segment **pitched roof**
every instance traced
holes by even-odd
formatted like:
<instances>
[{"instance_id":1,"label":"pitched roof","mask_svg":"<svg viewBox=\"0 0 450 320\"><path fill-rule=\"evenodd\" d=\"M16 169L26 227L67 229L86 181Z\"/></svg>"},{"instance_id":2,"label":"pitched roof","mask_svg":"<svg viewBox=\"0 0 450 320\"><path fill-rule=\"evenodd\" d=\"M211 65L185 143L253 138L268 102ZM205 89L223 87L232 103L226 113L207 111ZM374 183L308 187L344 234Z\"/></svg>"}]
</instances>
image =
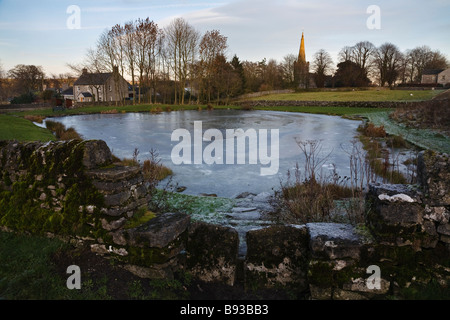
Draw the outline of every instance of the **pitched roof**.
<instances>
[{"instance_id":1,"label":"pitched roof","mask_svg":"<svg viewBox=\"0 0 450 320\"><path fill-rule=\"evenodd\" d=\"M78 95L82 95L84 97L93 97L91 93L89 92L83 92Z\"/></svg>"},{"instance_id":2,"label":"pitched roof","mask_svg":"<svg viewBox=\"0 0 450 320\"><path fill-rule=\"evenodd\" d=\"M445 70L443 69L425 69L422 73L422 75L435 75L440 73Z\"/></svg>"},{"instance_id":3,"label":"pitched roof","mask_svg":"<svg viewBox=\"0 0 450 320\"><path fill-rule=\"evenodd\" d=\"M74 85L103 85L113 73L84 73L75 81Z\"/></svg>"}]
</instances>

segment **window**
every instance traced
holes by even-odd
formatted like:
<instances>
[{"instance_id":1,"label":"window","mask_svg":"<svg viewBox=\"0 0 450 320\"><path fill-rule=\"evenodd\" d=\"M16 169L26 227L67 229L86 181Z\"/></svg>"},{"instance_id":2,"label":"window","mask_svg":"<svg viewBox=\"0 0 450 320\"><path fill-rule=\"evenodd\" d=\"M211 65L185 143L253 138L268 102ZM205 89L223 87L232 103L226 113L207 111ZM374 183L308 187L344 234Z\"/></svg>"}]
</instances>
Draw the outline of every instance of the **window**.
<instances>
[{"instance_id":1,"label":"window","mask_svg":"<svg viewBox=\"0 0 450 320\"><path fill-rule=\"evenodd\" d=\"M80 86L79 87L78 85L77 90L80 91Z\"/></svg>"}]
</instances>

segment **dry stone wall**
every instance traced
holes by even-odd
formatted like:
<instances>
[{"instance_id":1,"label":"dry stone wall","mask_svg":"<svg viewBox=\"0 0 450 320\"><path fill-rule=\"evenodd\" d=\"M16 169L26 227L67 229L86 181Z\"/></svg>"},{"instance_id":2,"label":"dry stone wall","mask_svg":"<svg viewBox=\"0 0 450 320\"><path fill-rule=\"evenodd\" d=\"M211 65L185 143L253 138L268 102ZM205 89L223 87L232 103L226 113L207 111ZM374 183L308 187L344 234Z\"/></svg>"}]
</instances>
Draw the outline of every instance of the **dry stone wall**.
<instances>
[{"instance_id":1,"label":"dry stone wall","mask_svg":"<svg viewBox=\"0 0 450 320\"><path fill-rule=\"evenodd\" d=\"M104 141L87 141L73 140L68 142L28 143L21 143L14 141L0 141L0 178L1 202L0 225L16 230L26 230L41 234L50 233L61 235L88 238L98 241L104 241L110 238L110 232L123 226L141 206L145 206L149 199L149 194L139 167L124 167L113 164L110 150Z\"/></svg>"},{"instance_id":2,"label":"dry stone wall","mask_svg":"<svg viewBox=\"0 0 450 320\"><path fill-rule=\"evenodd\" d=\"M305 101L295 100L247 100L243 101L239 101L234 104L249 108L250 107L275 107L298 106L305 106L328 107L340 107L365 108L396 108L400 106L405 107L412 104L413 106L414 102L400 102L378 101L317 101L309 100Z\"/></svg>"},{"instance_id":3,"label":"dry stone wall","mask_svg":"<svg viewBox=\"0 0 450 320\"><path fill-rule=\"evenodd\" d=\"M13 141L0 141L0 225L3 230L13 230L44 234L50 233L89 243L94 252L116 258L124 268L143 278L173 278L177 272L188 272L199 280L230 285L243 284L246 290L284 289L293 297L319 299L376 299L395 294L406 288L421 287L433 281L447 289L450 283L450 165L448 155L427 151L419 154L419 185L371 185L366 198L366 222L364 226L332 223L309 223L305 225L273 225L248 231L246 235L247 251L243 259L239 253L239 234L234 228L193 221L184 213L163 213L135 227L128 227L128 222L135 219L137 210L145 210L151 197L139 167L126 167L113 164L110 150L103 141L83 141L73 140L68 142L20 143Z\"/></svg>"}]
</instances>

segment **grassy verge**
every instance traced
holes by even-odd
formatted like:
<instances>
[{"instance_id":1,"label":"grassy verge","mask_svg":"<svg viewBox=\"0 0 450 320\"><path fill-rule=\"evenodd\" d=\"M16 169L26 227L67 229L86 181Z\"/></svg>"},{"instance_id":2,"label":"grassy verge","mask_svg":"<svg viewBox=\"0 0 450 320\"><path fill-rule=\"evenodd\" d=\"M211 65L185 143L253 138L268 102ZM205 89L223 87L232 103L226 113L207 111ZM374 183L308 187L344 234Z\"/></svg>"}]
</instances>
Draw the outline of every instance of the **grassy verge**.
<instances>
[{"instance_id":1,"label":"grassy verge","mask_svg":"<svg viewBox=\"0 0 450 320\"><path fill-rule=\"evenodd\" d=\"M393 120L389 117L389 112L383 111L385 112L372 113L368 113L364 115L368 120L376 126L383 126L387 134L401 136L406 140L419 147L425 149L429 149L445 153L450 153L450 147L449 138L442 134L432 130L427 129L413 128L408 127Z\"/></svg>"},{"instance_id":2,"label":"grassy verge","mask_svg":"<svg viewBox=\"0 0 450 320\"><path fill-rule=\"evenodd\" d=\"M10 115L0 114L0 140L7 140L30 141L41 141L45 142L47 141L56 140L55 136L48 130L44 128L39 127L35 125L30 121L19 117Z\"/></svg>"},{"instance_id":3,"label":"grassy verge","mask_svg":"<svg viewBox=\"0 0 450 320\"><path fill-rule=\"evenodd\" d=\"M319 114L341 116L350 116L368 114L382 112L388 112L392 110L387 108L362 108L340 107L328 107L306 106L281 106L279 107L254 107L253 110L274 111L306 113Z\"/></svg>"},{"instance_id":4,"label":"grassy verge","mask_svg":"<svg viewBox=\"0 0 450 320\"><path fill-rule=\"evenodd\" d=\"M136 112L149 112L154 113L187 110L191 110L206 109L206 106L188 105L154 105L143 104L139 105L115 106L87 106L74 109L68 109L60 111L54 111L50 108L37 110L31 110L14 112L11 114L23 117L29 115L33 116L56 117L72 115L91 114L110 114Z\"/></svg>"},{"instance_id":5,"label":"grassy verge","mask_svg":"<svg viewBox=\"0 0 450 320\"><path fill-rule=\"evenodd\" d=\"M443 91L441 90L421 90L417 91L403 90L384 90L371 89L367 90L332 91L310 90L293 93L275 94L257 97L250 100L274 100L297 101L421 101L430 99Z\"/></svg>"},{"instance_id":6,"label":"grassy verge","mask_svg":"<svg viewBox=\"0 0 450 320\"><path fill-rule=\"evenodd\" d=\"M51 256L63 248L64 244L60 241L34 236L17 235L12 233L0 232L0 298L7 299L49 299L68 298L71 292L67 288L63 280L55 276L55 267L51 262Z\"/></svg>"},{"instance_id":7,"label":"grassy verge","mask_svg":"<svg viewBox=\"0 0 450 320\"><path fill-rule=\"evenodd\" d=\"M85 107L77 109L71 109L63 111L56 111L54 112L50 109L25 111L23 112L16 112L12 114L19 117L56 117L72 115L89 114L115 114L133 112L146 112L155 113L176 111L193 110L203 111L209 108L206 106L171 106L149 105L142 105L138 106L110 107ZM274 111L289 112L308 113L340 116L353 115L358 115L381 112L391 111L393 109L379 108L366 108L334 107L300 106L281 106L277 107L254 107L250 110ZM218 110L243 110L243 107L230 105L231 106L214 106L213 109Z\"/></svg>"}]
</instances>

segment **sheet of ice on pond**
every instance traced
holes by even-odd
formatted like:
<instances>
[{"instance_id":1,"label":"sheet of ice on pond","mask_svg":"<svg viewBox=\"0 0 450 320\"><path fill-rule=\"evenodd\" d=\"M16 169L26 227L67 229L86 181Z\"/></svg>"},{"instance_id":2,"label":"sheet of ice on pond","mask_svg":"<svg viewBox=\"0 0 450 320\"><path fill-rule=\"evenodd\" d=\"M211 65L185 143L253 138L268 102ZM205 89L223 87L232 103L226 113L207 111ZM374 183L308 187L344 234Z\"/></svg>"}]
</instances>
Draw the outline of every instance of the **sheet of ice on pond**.
<instances>
[{"instance_id":1,"label":"sheet of ice on pond","mask_svg":"<svg viewBox=\"0 0 450 320\"><path fill-rule=\"evenodd\" d=\"M140 149L138 160L143 161L149 158L151 149L157 150L163 164L171 168L174 172L173 181L186 188L184 193L193 195L204 194L215 194L220 197L234 197L244 192L259 193L269 191L280 187L280 180L286 180L288 170L293 170L298 161L300 169L303 169L303 156L295 140L321 140L322 148L321 157L331 154L322 168L325 173L331 172L334 164L341 176L349 175L349 158L346 152L357 134L356 130L360 122L333 116L266 111L216 110L212 111L188 111L166 112L158 114L144 113L106 114L83 115L57 118L52 120L61 122L68 127L73 127L86 139L100 139L106 142L114 154L120 158L131 158L135 148ZM224 158L224 164L188 164L174 165L171 157L172 149L181 142L170 140L175 129L188 129L193 141L195 121L201 121L203 134L209 129L218 129L223 135L223 156L226 157L226 129L255 130L258 134L260 129L266 129L270 138L272 129L279 129L279 166L277 174L261 176L261 168L270 166L263 165L258 157L257 164L249 164L248 151L248 142L246 152L246 164L227 164ZM210 137L206 136L201 138L203 142L202 151L211 144ZM268 143L270 153L270 139Z\"/></svg>"}]
</instances>

